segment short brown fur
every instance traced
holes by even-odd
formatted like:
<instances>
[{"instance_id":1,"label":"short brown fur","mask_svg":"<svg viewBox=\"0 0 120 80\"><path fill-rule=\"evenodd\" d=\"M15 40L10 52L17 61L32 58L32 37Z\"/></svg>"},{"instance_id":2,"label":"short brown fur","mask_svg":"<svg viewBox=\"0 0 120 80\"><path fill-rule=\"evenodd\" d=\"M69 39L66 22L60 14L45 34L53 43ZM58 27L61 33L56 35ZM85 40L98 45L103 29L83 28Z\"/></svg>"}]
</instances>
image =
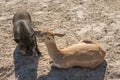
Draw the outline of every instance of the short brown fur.
<instances>
[{"instance_id":1,"label":"short brown fur","mask_svg":"<svg viewBox=\"0 0 120 80\"><path fill-rule=\"evenodd\" d=\"M47 45L45 46L47 46L50 57L52 58L54 63L53 66L60 68L69 68L75 66L80 66L80 67L93 69L99 66L104 60L105 54L106 54L102 47L97 43L93 41L85 39L86 40L81 40L80 43L76 44L73 45L63 49L60 49L57 47L53 37L51 36L61 36L63 35L64 37L64 34L60 34L56 33L58 34L48 31L49 32L44 32L40 31L40 34L39 31L38 32L39 34L37 34L36 34L39 39Z\"/></svg>"}]
</instances>

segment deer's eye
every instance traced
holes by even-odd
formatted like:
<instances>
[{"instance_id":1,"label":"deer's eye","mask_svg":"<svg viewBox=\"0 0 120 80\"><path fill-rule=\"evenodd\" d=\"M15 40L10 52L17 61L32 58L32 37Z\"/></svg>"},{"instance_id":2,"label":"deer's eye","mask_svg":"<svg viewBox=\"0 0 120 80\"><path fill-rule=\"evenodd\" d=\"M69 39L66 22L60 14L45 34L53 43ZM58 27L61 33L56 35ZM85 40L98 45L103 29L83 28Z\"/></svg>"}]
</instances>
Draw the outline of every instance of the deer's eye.
<instances>
[{"instance_id":1,"label":"deer's eye","mask_svg":"<svg viewBox=\"0 0 120 80\"><path fill-rule=\"evenodd\" d=\"M50 37L47 37L48 40L50 40Z\"/></svg>"}]
</instances>

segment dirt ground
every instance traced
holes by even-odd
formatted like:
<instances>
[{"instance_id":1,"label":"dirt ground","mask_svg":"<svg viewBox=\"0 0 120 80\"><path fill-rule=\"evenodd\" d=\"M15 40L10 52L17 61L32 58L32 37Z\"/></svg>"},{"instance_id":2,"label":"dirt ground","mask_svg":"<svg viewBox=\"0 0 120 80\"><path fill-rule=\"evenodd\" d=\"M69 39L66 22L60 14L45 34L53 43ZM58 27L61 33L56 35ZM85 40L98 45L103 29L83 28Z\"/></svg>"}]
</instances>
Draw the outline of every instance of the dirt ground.
<instances>
[{"instance_id":1,"label":"dirt ground","mask_svg":"<svg viewBox=\"0 0 120 80\"><path fill-rule=\"evenodd\" d=\"M15 76L16 76L16 80L120 80L120 0L0 0L0 80L15 80ZM39 49L42 53L43 57L38 58L33 56L27 57L22 56L18 54L19 49L18 51L17 45L13 40L13 35L12 31L13 27L12 22L12 18L14 14L19 8L25 8L31 15L33 23L34 30L43 29L49 29L55 32L63 33L67 34L64 37L60 38L57 37L55 38L57 46L60 48L66 47L73 44L78 43L81 39L86 38L94 40L102 44L106 51L106 55L105 60L99 67L93 70L84 69L80 68L72 68L64 70L59 70L51 67L49 63L51 59L48 54L46 47L43 43L38 42Z\"/></svg>"}]
</instances>

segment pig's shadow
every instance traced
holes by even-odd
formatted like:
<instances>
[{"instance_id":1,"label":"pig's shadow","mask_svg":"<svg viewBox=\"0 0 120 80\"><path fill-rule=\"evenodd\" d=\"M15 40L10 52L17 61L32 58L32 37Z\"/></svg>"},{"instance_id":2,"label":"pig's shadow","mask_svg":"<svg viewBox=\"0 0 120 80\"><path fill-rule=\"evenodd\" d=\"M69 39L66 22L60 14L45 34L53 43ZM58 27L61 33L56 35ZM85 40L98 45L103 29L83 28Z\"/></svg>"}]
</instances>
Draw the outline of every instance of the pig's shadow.
<instances>
[{"instance_id":1,"label":"pig's shadow","mask_svg":"<svg viewBox=\"0 0 120 80\"><path fill-rule=\"evenodd\" d=\"M18 80L36 80L37 76L37 72L38 62L39 58L35 56L23 56L19 54L19 50L17 46L14 51L14 57L13 55L14 59L15 70L14 68L15 72L15 78Z\"/></svg>"},{"instance_id":2,"label":"pig's shadow","mask_svg":"<svg viewBox=\"0 0 120 80\"><path fill-rule=\"evenodd\" d=\"M92 70L79 68L78 67L74 68L72 68L64 70L60 70L53 68L52 68L50 72L46 75L38 76L40 77L36 80L106 80L105 77L106 79L105 74L106 76L107 62L105 61L97 68Z\"/></svg>"}]
</instances>

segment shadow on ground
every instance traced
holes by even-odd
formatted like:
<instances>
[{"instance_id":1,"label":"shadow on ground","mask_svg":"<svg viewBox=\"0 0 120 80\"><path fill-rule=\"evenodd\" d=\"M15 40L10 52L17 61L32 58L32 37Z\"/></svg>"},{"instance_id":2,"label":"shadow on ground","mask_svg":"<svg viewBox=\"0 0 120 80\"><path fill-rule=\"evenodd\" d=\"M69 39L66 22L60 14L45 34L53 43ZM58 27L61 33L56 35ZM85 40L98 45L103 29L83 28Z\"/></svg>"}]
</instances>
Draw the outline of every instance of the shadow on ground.
<instances>
[{"instance_id":1,"label":"shadow on ground","mask_svg":"<svg viewBox=\"0 0 120 80\"><path fill-rule=\"evenodd\" d=\"M15 76L16 80L35 80L37 77L37 72L38 62L39 58L35 56L22 56L19 54L19 50L17 46L16 49L14 51L14 60L15 70L14 68L15 72Z\"/></svg>"},{"instance_id":2,"label":"shadow on ground","mask_svg":"<svg viewBox=\"0 0 120 80\"><path fill-rule=\"evenodd\" d=\"M37 80L105 80L106 71L107 67L107 63L105 60L99 67L93 70L91 70L79 68L78 67L65 70L61 70L53 68L51 70L47 75L43 75L38 78Z\"/></svg>"},{"instance_id":3,"label":"shadow on ground","mask_svg":"<svg viewBox=\"0 0 120 80\"><path fill-rule=\"evenodd\" d=\"M79 68L77 67L68 69L64 70L66 69L61 69L51 68L51 69L47 75L42 75L37 78L37 74L38 62L39 58L34 56L21 56L19 53L19 51L17 47L14 52L14 56L15 72L15 76L16 80L105 80L106 71L107 67L107 62L105 61L97 68L93 70Z\"/></svg>"}]
</instances>

